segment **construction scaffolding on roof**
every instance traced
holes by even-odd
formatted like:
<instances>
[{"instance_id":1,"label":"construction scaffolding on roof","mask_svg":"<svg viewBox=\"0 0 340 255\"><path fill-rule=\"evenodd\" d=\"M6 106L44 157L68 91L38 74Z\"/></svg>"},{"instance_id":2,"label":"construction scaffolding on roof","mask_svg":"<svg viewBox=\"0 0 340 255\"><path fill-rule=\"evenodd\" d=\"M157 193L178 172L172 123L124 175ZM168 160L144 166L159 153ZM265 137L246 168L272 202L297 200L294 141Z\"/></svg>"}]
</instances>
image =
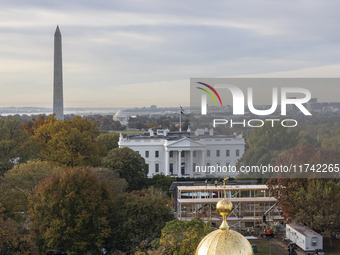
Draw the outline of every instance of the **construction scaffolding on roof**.
<instances>
[{"instance_id":1,"label":"construction scaffolding on roof","mask_svg":"<svg viewBox=\"0 0 340 255\"><path fill-rule=\"evenodd\" d=\"M228 217L229 226L240 231L250 231L259 232L263 227L263 222L264 214L267 222L273 225L280 223L284 220L279 209L276 204L277 202L277 198L271 196L269 189L267 185L226 185L226 190L225 195L228 200L233 203L234 208ZM221 218L216 209L216 204L224 195L223 185L209 185L189 186L177 186L177 196L175 199L177 211L176 213L176 217L181 220L190 220L194 218L200 218L205 222L209 221L214 224L221 222Z\"/></svg>"}]
</instances>

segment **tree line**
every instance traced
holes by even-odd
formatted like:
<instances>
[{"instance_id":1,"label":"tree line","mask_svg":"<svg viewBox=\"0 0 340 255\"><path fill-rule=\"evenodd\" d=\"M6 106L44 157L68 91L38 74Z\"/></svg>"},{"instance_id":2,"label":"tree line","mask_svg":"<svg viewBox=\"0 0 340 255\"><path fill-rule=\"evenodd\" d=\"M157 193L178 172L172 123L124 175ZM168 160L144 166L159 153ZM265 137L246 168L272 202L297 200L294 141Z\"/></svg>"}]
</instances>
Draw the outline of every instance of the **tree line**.
<instances>
[{"instance_id":1,"label":"tree line","mask_svg":"<svg viewBox=\"0 0 340 255\"><path fill-rule=\"evenodd\" d=\"M100 133L96 122L78 117L63 121L57 120L52 116L40 116L24 123L13 117L0 120L0 152L1 166L0 189L0 254L44 254L48 251L61 249L69 254L104 254L173 254L174 250L193 250L203 236L211 228L199 220L193 221L190 227L174 221L171 199L168 194L169 185L176 179L160 175L147 179L147 166L144 160L139 154L128 148L118 148L119 133ZM174 239L185 244L179 246L172 241ZM183 231L185 238L179 238L179 231Z\"/></svg>"}]
</instances>

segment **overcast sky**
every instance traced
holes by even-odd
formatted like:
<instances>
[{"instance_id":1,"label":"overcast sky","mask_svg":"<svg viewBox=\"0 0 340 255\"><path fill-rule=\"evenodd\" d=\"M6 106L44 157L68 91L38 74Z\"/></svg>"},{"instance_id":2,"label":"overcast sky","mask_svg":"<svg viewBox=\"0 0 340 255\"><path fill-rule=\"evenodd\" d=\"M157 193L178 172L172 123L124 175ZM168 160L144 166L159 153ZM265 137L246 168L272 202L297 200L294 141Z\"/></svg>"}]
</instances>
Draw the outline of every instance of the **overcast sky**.
<instances>
[{"instance_id":1,"label":"overcast sky","mask_svg":"<svg viewBox=\"0 0 340 255\"><path fill-rule=\"evenodd\" d=\"M65 107L127 107L156 105L161 106L189 105L189 77L228 77L232 76L293 77L340 77L340 1L328 0L240 0L202 1L196 0L176 1L144 0L107 1L79 0L57 1L1 0L0 5L0 107L15 106L33 106L52 107L53 75L53 37L56 26L60 27L63 43L64 96Z\"/></svg>"}]
</instances>

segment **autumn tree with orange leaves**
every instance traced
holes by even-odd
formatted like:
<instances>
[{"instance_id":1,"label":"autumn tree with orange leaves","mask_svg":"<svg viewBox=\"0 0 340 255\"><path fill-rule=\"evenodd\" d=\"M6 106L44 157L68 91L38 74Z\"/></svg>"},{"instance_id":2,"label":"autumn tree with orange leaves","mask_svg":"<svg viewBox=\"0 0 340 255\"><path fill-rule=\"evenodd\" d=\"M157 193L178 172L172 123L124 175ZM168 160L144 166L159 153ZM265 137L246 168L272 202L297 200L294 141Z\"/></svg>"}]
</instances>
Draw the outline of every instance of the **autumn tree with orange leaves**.
<instances>
[{"instance_id":1,"label":"autumn tree with orange leaves","mask_svg":"<svg viewBox=\"0 0 340 255\"><path fill-rule=\"evenodd\" d=\"M81 118L78 116L69 121L56 120L52 115L46 118L41 117L29 124L25 124L24 128L31 136L33 141L34 141L40 145L40 151L37 156L38 159L51 162L56 165L62 165L71 167L80 166L99 166L101 162L102 157L106 155L106 147L103 141L96 139L99 134L99 131L94 122Z\"/></svg>"},{"instance_id":2,"label":"autumn tree with orange leaves","mask_svg":"<svg viewBox=\"0 0 340 255\"><path fill-rule=\"evenodd\" d=\"M66 250L68 254L86 254L87 250L95 254L99 254L102 247L107 247L108 242L112 236L112 226L111 221L113 209L113 195L111 190L106 183L99 181L88 169L71 169L49 177L40 183L31 199L31 204L29 213L31 225L32 234L40 251L44 251L48 248L54 249L58 248L62 248Z\"/></svg>"}]
</instances>

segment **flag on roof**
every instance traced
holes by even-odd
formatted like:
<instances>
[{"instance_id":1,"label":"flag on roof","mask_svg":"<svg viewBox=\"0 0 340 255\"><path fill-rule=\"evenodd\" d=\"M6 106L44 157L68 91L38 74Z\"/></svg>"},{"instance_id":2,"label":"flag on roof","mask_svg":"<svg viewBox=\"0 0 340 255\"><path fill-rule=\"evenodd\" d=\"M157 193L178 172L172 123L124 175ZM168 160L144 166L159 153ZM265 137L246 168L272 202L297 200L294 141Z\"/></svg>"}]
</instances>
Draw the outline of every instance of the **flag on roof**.
<instances>
[{"instance_id":1,"label":"flag on roof","mask_svg":"<svg viewBox=\"0 0 340 255\"><path fill-rule=\"evenodd\" d=\"M181 114L184 114L184 110L180 105L180 108Z\"/></svg>"}]
</instances>

